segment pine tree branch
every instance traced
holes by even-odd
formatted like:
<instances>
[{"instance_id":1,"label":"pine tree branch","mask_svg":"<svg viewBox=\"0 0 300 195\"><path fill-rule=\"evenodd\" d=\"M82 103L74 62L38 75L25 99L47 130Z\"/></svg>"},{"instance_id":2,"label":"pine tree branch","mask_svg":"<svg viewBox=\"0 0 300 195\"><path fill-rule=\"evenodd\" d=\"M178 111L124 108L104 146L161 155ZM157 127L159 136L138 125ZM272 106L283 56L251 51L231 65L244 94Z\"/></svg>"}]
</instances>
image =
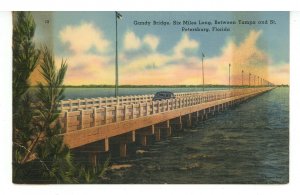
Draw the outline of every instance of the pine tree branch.
<instances>
[{"instance_id":1,"label":"pine tree branch","mask_svg":"<svg viewBox=\"0 0 300 195\"><path fill-rule=\"evenodd\" d=\"M50 174L51 172L51 171L48 167L45 162L41 160L37 155L36 158L36 159L40 160L39 161L45 168ZM26 151L28 152L26 153L32 153L31 150L28 149L24 146L15 142L12 143L18 146Z\"/></svg>"},{"instance_id":2,"label":"pine tree branch","mask_svg":"<svg viewBox=\"0 0 300 195\"><path fill-rule=\"evenodd\" d=\"M24 158L22 159L21 164L22 164L26 163L28 159L32 153L32 152L35 148L39 140L42 133L41 131L39 134L38 132L38 135L30 145L28 150L26 150L27 152Z\"/></svg>"}]
</instances>

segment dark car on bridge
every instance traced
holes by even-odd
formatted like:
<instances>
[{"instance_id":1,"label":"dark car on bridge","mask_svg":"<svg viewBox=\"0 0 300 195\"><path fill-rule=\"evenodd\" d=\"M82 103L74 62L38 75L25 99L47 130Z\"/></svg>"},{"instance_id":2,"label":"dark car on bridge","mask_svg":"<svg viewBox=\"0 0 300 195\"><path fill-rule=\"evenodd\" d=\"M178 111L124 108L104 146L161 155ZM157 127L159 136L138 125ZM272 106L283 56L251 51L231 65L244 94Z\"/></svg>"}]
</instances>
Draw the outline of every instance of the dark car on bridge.
<instances>
[{"instance_id":1,"label":"dark car on bridge","mask_svg":"<svg viewBox=\"0 0 300 195\"><path fill-rule=\"evenodd\" d=\"M167 91L159 91L161 92L157 92L153 98L152 100L155 101L160 100L158 101L163 100L170 99L174 99L176 98L174 94L174 93Z\"/></svg>"}]
</instances>

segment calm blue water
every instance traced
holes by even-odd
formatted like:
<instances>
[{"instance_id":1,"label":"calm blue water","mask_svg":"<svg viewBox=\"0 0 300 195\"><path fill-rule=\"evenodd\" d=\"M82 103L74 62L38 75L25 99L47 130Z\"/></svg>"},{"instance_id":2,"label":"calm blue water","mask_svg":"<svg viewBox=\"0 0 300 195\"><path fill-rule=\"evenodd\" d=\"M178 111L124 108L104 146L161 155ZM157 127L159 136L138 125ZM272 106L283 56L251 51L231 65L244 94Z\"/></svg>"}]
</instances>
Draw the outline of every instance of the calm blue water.
<instances>
[{"instance_id":1,"label":"calm blue water","mask_svg":"<svg viewBox=\"0 0 300 195\"><path fill-rule=\"evenodd\" d=\"M288 183L289 179L289 88L277 88L229 110L210 118L203 123L197 124L194 128L186 129L181 133L159 142L154 142L150 145L146 147L137 146L133 149L145 152L142 154L132 154L126 159L113 159L112 164L124 164L129 165L132 167L115 170L107 171L105 183L153 183L157 184L166 183L178 184L179 183L207 183L211 184L224 183L258 183L262 184L269 183Z\"/></svg>"},{"instance_id":2,"label":"calm blue water","mask_svg":"<svg viewBox=\"0 0 300 195\"><path fill-rule=\"evenodd\" d=\"M65 97L64 99L68 99L87 98L106 97L110 97L115 95L115 89L113 88L66 88L64 93ZM191 92L200 91L203 89L201 88L119 88L119 96L134 95L155 94L156 92L161 91L170 91L175 93L184 92ZM224 88L205 88L205 91L226 89Z\"/></svg>"}]
</instances>

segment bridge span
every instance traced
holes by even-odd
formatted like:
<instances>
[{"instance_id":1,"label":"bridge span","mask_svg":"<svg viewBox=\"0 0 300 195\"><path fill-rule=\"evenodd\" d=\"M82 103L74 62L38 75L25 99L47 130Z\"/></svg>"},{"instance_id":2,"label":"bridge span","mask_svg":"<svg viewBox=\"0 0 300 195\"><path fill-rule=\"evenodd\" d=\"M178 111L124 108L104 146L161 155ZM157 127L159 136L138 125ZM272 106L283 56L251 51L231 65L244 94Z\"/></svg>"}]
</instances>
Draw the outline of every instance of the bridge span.
<instances>
[{"instance_id":1,"label":"bridge span","mask_svg":"<svg viewBox=\"0 0 300 195\"><path fill-rule=\"evenodd\" d=\"M112 144L119 145L120 156L125 157L127 153L127 145L133 142L137 142L143 145L147 145L148 136L154 136L157 142L163 137L171 136L173 130L180 130L184 127L191 127L193 123L207 119L209 115L213 115L217 112L221 112L234 105L273 89L273 87L258 87L256 88L248 88L190 93L177 93L175 99L156 101L152 101L153 95L120 97L116 98L97 98L81 100L67 100L61 102L61 113L59 117L60 123L64 130L63 134L65 144L72 149L79 149L91 151L90 158L92 163L96 165L98 153L109 151Z\"/></svg>"}]
</instances>

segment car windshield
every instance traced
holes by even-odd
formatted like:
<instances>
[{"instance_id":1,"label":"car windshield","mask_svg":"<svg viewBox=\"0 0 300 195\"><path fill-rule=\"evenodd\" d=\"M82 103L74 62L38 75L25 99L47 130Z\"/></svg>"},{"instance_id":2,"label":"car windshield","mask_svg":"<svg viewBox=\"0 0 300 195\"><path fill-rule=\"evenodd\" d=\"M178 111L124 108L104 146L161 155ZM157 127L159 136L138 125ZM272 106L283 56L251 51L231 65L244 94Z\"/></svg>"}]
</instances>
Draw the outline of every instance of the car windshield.
<instances>
[{"instance_id":1,"label":"car windshield","mask_svg":"<svg viewBox=\"0 0 300 195\"><path fill-rule=\"evenodd\" d=\"M162 93L158 93L154 96L159 97L165 97L166 94Z\"/></svg>"}]
</instances>

